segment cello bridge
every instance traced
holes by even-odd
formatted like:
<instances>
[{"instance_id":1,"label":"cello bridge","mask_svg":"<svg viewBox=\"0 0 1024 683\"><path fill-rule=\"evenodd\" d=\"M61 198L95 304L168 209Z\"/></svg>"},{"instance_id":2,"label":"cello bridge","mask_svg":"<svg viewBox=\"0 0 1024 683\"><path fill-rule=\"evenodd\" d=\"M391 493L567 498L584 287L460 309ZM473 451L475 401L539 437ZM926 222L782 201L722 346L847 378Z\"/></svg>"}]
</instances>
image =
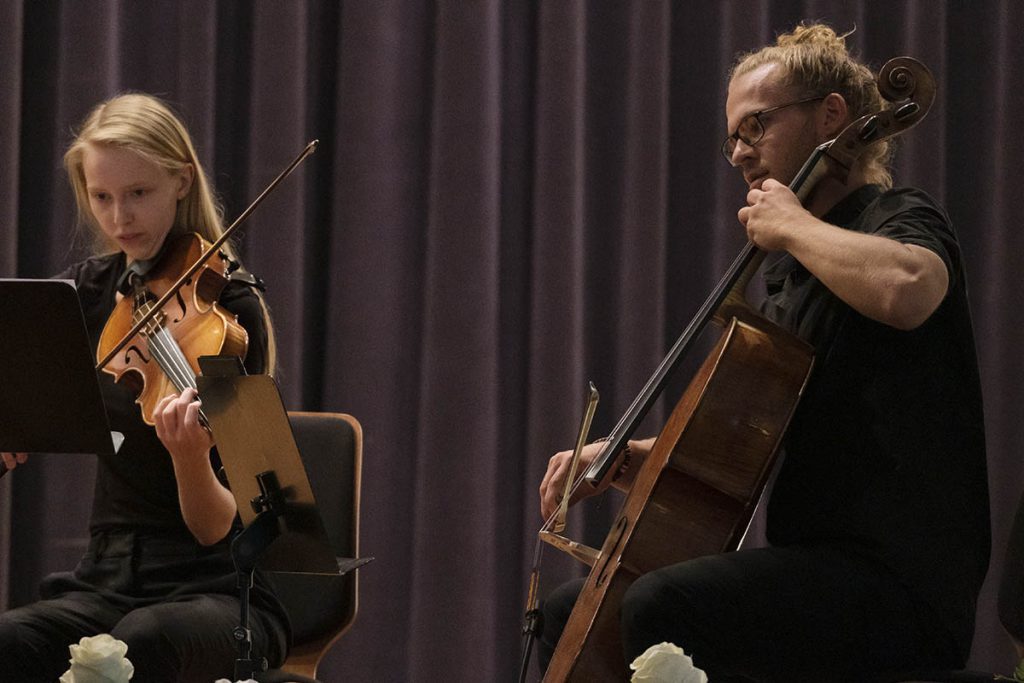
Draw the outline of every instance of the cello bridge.
<instances>
[{"instance_id":1,"label":"cello bridge","mask_svg":"<svg viewBox=\"0 0 1024 683\"><path fill-rule=\"evenodd\" d=\"M566 553L581 562L591 567L595 565L601 553L596 549L578 542L574 541L552 532L546 531L539 531L539 539Z\"/></svg>"}]
</instances>

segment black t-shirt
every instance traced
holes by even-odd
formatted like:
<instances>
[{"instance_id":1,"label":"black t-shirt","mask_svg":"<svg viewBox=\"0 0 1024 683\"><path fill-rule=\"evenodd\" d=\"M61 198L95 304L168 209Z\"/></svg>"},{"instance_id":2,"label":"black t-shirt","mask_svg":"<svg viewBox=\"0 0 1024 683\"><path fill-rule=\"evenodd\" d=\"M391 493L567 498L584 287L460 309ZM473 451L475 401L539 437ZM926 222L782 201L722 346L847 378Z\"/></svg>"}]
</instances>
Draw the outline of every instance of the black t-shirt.
<instances>
[{"instance_id":1,"label":"black t-shirt","mask_svg":"<svg viewBox=\"0 0 1024 683\"><path fill-rule=\"evenodd\" d=\"M133 392L124 386L117 384L110 373L100 372L100 385L111 429L124 434L124 442L117 455L100 457L90 527L93 532L113 528L130 528L136 531L191 538L180 511L175 477L170 456L157 437L154 429L144 423ZM119 253L91 258L77 264L58 277L75 280L94 354L104 326L114 307L117 284L125 268L125 257ZM218 300L219 305L238 316L238 322L248 331L249 339L245 365L248 373L262 372L267 344L265 327L258 297L248 286L230 280Z\"/></svg>"},{"instance_id":2,"label":"black t-shirt","mask_svg":"<svg viewBox=\"0 0 1024 683\"><path fill-rule=\"evenodd\" d=\"M972 640L976 598L987 569L990 550L989 508L981 389L961 253L948 217L927 194L913 189L882 190L867 185L842 200L823 220L858 232L875 234L929 249L941 257L949 272L949 289L938 309L918 328L905 332L864 317L840 300L791 256L784 255L764 273L769 294L763 309L767 316L815 346L815 368L784 441L785 458L768 505L768 540L776 545L832 543L846 545L880 559L942 620L966 656Z\"/></svg>"}]
</instances>

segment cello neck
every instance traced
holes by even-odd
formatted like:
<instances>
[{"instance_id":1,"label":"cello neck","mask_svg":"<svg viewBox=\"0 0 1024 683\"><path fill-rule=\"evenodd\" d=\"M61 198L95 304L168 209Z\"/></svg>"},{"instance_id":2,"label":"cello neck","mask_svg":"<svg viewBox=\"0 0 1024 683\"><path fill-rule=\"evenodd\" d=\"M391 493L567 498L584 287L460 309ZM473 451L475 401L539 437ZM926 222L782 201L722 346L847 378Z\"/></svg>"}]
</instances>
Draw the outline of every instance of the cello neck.
<instances>
[{"instance_id":1,"label":"cello neck","mask_svg":"<svg viewBox=\"0 0 1024 683\"><path fill-rule=\"evenodd\" d=\"M663 390L672 374L711 321L716 320L723 322L749 309L745 296L747 286L764 259L765 253L754 244L748 241L718 284L703 303L695 316L683 331L606 440L605 446L584 475L589 484L596 486L604 479L615 460L616 455L622 450ZM816 184L829 173L826 153L833 141L817 146L788 187L805 205Z\"/></svg>"}]
</instances>

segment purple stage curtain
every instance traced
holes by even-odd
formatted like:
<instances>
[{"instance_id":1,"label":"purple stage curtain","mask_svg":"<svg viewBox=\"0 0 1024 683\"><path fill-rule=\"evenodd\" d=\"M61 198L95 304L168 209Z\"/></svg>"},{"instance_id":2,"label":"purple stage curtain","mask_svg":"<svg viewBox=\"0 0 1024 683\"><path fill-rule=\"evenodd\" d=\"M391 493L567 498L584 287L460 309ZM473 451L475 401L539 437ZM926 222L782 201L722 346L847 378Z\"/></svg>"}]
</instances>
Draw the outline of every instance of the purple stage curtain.
<instances>
[{"instance_id":1,"label":"purple stage curtain","mask_svg":"<svg viewBox=\"0 0 1024 683\"><path fill-rule=\"evenodd\" d=\"M889 56L913 55L931 67L940 88L931 114L899 142L897 183L920 186L942 201L956 223L966 256L985 392L993 521L993 562L979 608L971 666L1009 673L1016 658L995 617L995 588L1012 514L1023 487L1024 329L1019 325L1024 241L1015 207L1024 193L1024 142L1013 122L1023 109L1024 15L1012 0L933 2L738 0L712 2L545 0L534 2L435 0L149 2L8 0L0 4L0 277L46 277L82 255L84 240L72 238L73 202L59 162L71 130L97 100L137 89L163 96L182 112L232 219L311 138L321 147L251 218L239 243L247 267L267 281L282 354L281 388L290 409L349 411L366 429L361 552L377 559L361 572L360 612L352 630L332 649L321 670L326 681L512 681L518 670L522 608L539 520L537 487L550 455L573 442L586 380L594 380L603 395L593 434L609 431L745 241L735 215L745 195L742 179L720 156L727 70L736 53L758 47L803 19L822 19L851 34L847 43L877 69ZM32 601L43 574L72 567L84 547L93 465L89 457L40 456L0 483L0 604ZM570 515L577 536L599 545L622 498L615 493ZM581 571L549 550L543 588ZM685 383L685 369L643 427L652 434Z\"/></svg>"}]
</instances>

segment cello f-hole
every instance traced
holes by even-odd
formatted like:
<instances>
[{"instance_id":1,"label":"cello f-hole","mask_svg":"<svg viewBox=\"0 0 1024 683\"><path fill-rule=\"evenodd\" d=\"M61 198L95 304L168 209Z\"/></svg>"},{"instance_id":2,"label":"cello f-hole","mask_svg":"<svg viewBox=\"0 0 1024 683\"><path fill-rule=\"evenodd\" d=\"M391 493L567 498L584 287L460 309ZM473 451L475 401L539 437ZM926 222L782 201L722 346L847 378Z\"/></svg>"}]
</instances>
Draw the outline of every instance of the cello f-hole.
<instances>
[{"instance_id":1,"label":"cello f-hole","mask_svg":"<svg viewBox=\"0 0 1024 683\"><path fill-rule=\"evenodd\" d=\"M628 525L628 521L626 515L620 515L619 519L609 533L609 537L614 538L614 544L603 559L595 586L601 587L611 575L609 565L613 558L618 558L621 554L620 544L625 537L624 533Z\"/></svg>"}]
</instances>

